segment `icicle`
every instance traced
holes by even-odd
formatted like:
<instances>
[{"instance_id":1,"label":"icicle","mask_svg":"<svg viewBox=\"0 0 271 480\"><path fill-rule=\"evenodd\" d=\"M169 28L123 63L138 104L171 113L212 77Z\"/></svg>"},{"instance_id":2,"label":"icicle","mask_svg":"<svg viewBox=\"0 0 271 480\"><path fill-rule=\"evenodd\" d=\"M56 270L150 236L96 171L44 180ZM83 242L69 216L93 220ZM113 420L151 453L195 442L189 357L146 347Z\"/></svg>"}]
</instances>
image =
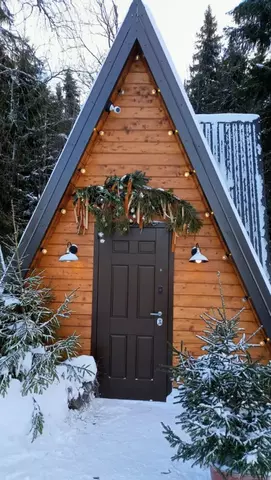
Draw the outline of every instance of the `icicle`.
<instances>
[{"instance_id":1,"label":"icicle","mask_svg":"<svg viewBox=\"0 0 271 480\"><path fill-rule=\"evenodd\" d=\"M130 211L130 207L133 199L133 194L132 192L128 205L128 213Z\"/></svg>"},{"instance_id":2,"label":"icicle","mask_svg":"<svg viewBox=\"0 0 271 480\"><path fill-rule=\"evenodd\" d=\"M77 202L74 206L74 214L76 225L77 227L79 222L79 221L77 213L78 205L78 200Z\"/></svg>"},{"instance_id":3,"label":"icicle","mask_svg":"<svg viewBox=\"0 0 271 480\"><path fill-rule=\"evenodd\" d=\"M89 213L88 209L89 205L89 201L90 200L86 199L85 206L85 228L88 229L88 223Z\"/></svg>"},{"instance_id":4,"label":"icicle","mask_svg":"<svg viewBox=\"0 0 271 480\"><path fill-rule=\"evenodd\" d=\"M163 213L163 218L166 219L166 215L167 217L166 212L166 205L161 199L161 205Z\"/></svg>"},{"instance_id":5,"label":"icicle","mask_svg":"<svg viewBox=\"0 0 271 480\"><path fill-rule=\"evenodd\" d=\"M139 202L137 209L137 222L139 226L140 223L140 204Z\"/></svg>"},{"instance_id":6,"label":"icicle","mask_svg":"<svg viewBox=\"0 0 271 480\"><path fill-rule=\"evenodd\" d=\"M131 177L128 182L127 190L125 198L125 210L126 216L128 219L129 213L129 202L132 190L132 182Z\"/></svg>"},{"instance_id":7,"label":"icicle","mask_svg":"<svg viewBox=\"0 0 271 480\"><path fill-rule=\"evenodd\" d=\"M172 205L168 204L169 217L172 223L174 222L174 217L172 211L171 206Z\"/></svg>"},{"instance_id":8,"label":"icicle","mask_svg":"<svg viewBox=\"0 0 271 480\"><path fill-rule=\"evenodd\" d=\"M172 238L171 247L172 253L174 253L176 248L177 235L175 231L173 231L172 234Z\"/></svg>"}]
</instances>

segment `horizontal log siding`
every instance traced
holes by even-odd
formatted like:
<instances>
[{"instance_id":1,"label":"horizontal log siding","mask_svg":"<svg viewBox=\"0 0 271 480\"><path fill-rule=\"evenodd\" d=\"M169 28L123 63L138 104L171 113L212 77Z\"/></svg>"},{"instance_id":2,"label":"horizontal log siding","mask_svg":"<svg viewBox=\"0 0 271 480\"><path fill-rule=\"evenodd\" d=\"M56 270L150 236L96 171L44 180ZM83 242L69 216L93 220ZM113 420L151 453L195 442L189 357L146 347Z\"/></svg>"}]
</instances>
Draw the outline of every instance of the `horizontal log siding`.
<instances>
[{"instance_id":1,"label":"horizontal log siding","mask_svg":"<svg viewBox=\"0 0 271 480\"><path fill-rule=\"evenodd\" d=\"M133 63L122 87L126 93L117 97L116 103L122 107L121 115L110 114L103 125L99 125L105 132L104 137L94 134L80 162L86 169L86 175L76 174L71 181L74 186L82 187L91 184L102 184L107 176L116 174L121 175L134 170L142 170L152 178L151 185L155 187L172 188L176 195L192 202L199 212L205 224L197 237L178 237L174 262L174 299L173 342L177 348L183 339L188 349L195 355L200 354L201 341L195 336L202 331L204 324L199 315L211 307L220 307L219 288L217 282L217 271L221 272L228 314L232 315L245 305L246 309L242 315L242 326L251 334L259 325L249 302L243 304L242 299L245 293L232 262L222 260L225 249L213 217L206 218L204 214L208 209L196 179L192 177L185 178L184 173L190 166L183 148L176 136L168 136L168 130L174 128L158 95L152 95L153 82L143 62L139 61ZM48 251L48 255L37 254L36 265L45 270L46 278L53 289L55 298L52 306L56 307L71 290L78 289L72 308L74 312L70 319L63 319L60 333L64 336L69 335L75 331L80 335L83 353L89 353L91 348L91 329L93 274L94 226L92 219L88 231L85 235L78 236L76 232L70 188L60 205L43 244ZM75 242L79 248L79 261L74 263L60 264L57 258L64 252L67 241ZM200 245L203 252L209 259L209 263L200 265L188 263L191 248L197 241ZM255 354L269 358L269 351L266 346L256 349ZM67 215L60 215L59 210L61 206L67 209ZM260 333L255 340L259 341L263 338Z\"/></svg>"}]
</instances>

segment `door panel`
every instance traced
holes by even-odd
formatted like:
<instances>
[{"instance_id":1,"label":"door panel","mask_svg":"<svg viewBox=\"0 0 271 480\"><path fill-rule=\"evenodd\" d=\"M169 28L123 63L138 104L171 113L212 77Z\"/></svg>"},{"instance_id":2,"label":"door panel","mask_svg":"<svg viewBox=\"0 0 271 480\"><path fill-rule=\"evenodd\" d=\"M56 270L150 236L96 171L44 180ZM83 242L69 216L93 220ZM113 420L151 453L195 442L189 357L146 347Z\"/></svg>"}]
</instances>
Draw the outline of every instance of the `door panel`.
<instances>
[{"instance_id":1,"label":"door panel","mask_svg":"<svg viewBox=\"0 0 271 480\"><path fill-rule=\"evenodd\" d=\"M167 392L167 376L159 367L167 363L168 305L169 259L170 240L168 231L163 226L159 225L141 230L135 227L131 229L128 236L115 235L111 238L106 238L105 244L98 243L98 252L97 311L97 321L96 358L100 374L99 378L101 395L105 397L116 398L165 400ZM149 314L162 311L163 322L160 327L157 323L157 317Z\"/></svg>"}]
</instances>

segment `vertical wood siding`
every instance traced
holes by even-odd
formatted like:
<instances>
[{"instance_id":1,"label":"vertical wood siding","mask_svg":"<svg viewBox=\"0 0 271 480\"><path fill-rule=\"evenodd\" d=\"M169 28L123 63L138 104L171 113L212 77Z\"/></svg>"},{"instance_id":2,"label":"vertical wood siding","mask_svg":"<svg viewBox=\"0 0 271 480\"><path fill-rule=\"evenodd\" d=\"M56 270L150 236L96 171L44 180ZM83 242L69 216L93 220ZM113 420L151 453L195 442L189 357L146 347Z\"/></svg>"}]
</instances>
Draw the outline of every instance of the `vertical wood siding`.
<instances>
[{"instance_id":1,"label":"vertical wood siding","mask_svg":"<svg viewBox=\"0 0 271 480\"><path fill-rule=\"evenodd\" d=\"M95 134L96 138L91 140L80 162L86 169L86 174L82 175L76 172L69 188L57 210L54 219L42 244L48 251L47 255L37 254L34 264L45 271L46 279L53 289L55 297L52 307L57 306L67 292L78 288L77 297L72 305L73 313L70 319L62 319L61 335L66 336L76 331L81 337L82 352L89 353L91 348L94 230L93 218L85 235L77 236L71 194L74 186L81 187L91 184L102 184L107 176L115 174L122 175L135 169L142 170L152 178L151 185L155 187L170 188L174 189L175 194L191 202L199 211L205 224L197 237L178 237L174 263L174 317L173 321L174 345L178 347L182 339L193 354L199 354L201 342L194 335L201 332L203 325L199 315L210 308L220 306L220 299L216 273L220 270L229 315L236 313L243 305L242 298L245 294L243 287L231 261L223 261L222 257L226 249L218 232L213 217L207 218L203 215L208 209L200 188L195 177L184 178L184 173L189 167L189 162L179 140L174 136L169 136L167 131L173 127L159 95L152 95L153 82L145 64L142 60L133 62L122 86L126 94L118 96L115 103L122 107L121 115L110 114L102 126L106 134L102 137ZM58 262L58 257L63 254L68 241L78 244L79 262L62 264ZM258 327L258 321L249 303L245 303L246 310L242 315L242 324L249 334ZM209 259L209 263L197 265L188 262L191 248L197 241L203 252ZM254 353L269 358L269 352L267 347L259 347ZM66 216L60 213L61 206L68 210ZM263 334L259 334L255 340L260 341Z\"/></svg>"}]
</instances>

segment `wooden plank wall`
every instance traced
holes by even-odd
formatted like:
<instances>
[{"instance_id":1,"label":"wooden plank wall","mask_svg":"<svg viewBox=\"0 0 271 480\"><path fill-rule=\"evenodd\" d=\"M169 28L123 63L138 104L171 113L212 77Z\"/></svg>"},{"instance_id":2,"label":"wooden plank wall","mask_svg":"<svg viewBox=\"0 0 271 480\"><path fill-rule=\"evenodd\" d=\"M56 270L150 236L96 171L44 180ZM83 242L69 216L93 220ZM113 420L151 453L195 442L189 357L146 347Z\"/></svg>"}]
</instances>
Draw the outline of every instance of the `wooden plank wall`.
<instances>
[{"instance_id":1,"label":"wooden plank wall","mask_svg":"<svg viewBox=\"0 0 271 480\"><path fill-rule=\"evenodd\" d=\"M99 136L96 131L80 163L86 167L86 175L76 172L72 180L73 185L81 187L91 184L102 184L106 176L115 174L120 175L136 170L142 170L152 178L151 185L155 187L173 188L176 195L192 202L199 211L204 222L202 230L196 238L186 237L178 238L174 264L174 343L177 347L183 339L186 345L195 355L200 354L200 341L194 335L201 332L203 323L198 316L211 307L221 306L217 278L217 271L221 271L221 276L224 287L225 299L229 314L233 314L245 305L246 309L242 316L242 324L248 333L252 333L258 326L258 322L250 304L241 302L245 292L231 260L224 261L222 257L226 250L218 231L213 217L206 218L204 214L208 208L195 176L184 178L184 172L189 169L189 161L176 135L168 136L168 130L174 128L165 109L160 93L152 95L152 90L155 86L144 60L133 61L122 86L125 93L117 96L115 102L123 108L120 115L111 114L97 127L105 132L104 136ZM54 307L71 289L78 288L78 293L73 305L74 312L71 318L62 320L61 335L68 335L75 331L81 335L82 352L89 353L91 346L91 332L94 226L92 219L88 232L81 236L77 236L71 197L72 185L63 200L42 245L48 250L47 255L37 254L36 265L45 270L46 276L54 290L55 298ZM64 252L67 241L75 243L79 246L79 261L74 263L60 264L57 258ZM188 262L191 248L197 241L200 245L202 251L209 259L209 263L199 265ZM270 353L266 346L255 349L255 354L268 358ZM65 216L58 212L62 206L68 210ZM260 341L263 337L260 333L255 340Z\"/></svg>"}]
</instances>

